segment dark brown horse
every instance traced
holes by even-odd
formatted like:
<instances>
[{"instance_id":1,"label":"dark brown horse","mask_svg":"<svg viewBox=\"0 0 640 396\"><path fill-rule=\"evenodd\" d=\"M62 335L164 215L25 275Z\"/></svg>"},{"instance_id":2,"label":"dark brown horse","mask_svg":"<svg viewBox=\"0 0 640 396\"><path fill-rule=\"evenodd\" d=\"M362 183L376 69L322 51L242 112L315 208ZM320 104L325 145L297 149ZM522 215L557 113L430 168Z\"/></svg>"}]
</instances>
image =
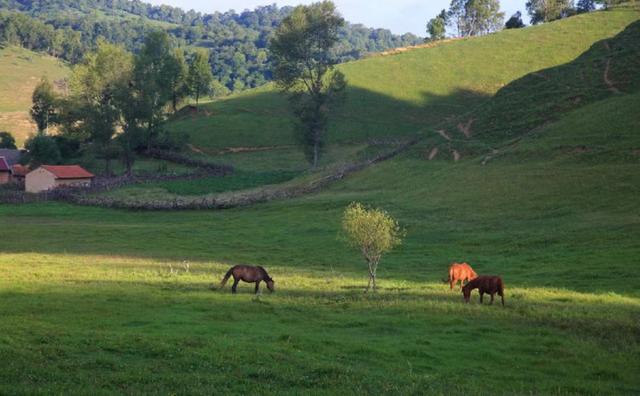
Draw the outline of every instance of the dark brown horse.
<instances>
[{"instance_id":1,"label":"dark brown horse","mask_svg":"<svg viewBox=\"0 0 640 396\"><path fill-rule=\"evenodd\" d=\"M238 283L241 280L248 283L255 283L255 293L258 294L259 290L260 282L264 281L271 292L275 291L274 281L268 274L264 268L260 266L236 265L227 271L219 287L220 289L224 287L230 277L233 276L234 280L232 288L232 293L236 293Z\"/></svg>"},{"instance_id":2,"label":"dark brown horse","mask_svg":"<svg viewBox=\"0 0 640 396\"><path fill-rule=\"evenodd\" d=\"M453 263L449 268L449 274L447 282L450 284L450 289L452 290L459 280L460 284L461 290L464 285L464 281L470 281L474 279L478 276L468 263Z\"/></svg>"},{"instance_id":3,"label":"dark brown horse","mask_svg":"<svg viewBox=\"0 0 640 396\"><path fill-rule=\"evenodd\" d=\"M502 279L497 276L479 276L465 285L462 289L463 295L465 302L469 302L472 290L477 288L479 291L481 305L483 302L483 295L488 292L491 296L491 300L490 304L493 304L494 296L497 293L501 298L502 304L504 307L504 285Z\"/></svg>"}]
</instances>

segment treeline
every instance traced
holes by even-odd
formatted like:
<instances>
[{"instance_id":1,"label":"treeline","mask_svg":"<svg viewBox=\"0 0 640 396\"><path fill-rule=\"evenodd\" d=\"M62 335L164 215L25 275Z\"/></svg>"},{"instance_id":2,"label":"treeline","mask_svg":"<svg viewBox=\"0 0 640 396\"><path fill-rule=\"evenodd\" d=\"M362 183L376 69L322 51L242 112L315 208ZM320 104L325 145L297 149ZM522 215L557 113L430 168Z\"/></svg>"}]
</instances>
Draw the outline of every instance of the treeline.
<instances>
[{"instance_id":1,"label":"treeline","mask_svg":"<svg viewBox=\"0 0 640 396\"><path fill-rule=\"evenodd\" d=\"M0 15L0 42L21 45L27 48L46 52L76 63L89 51L95 48L98 39L102 38L109 42L122 45L129 51L136 52L142 47L145 35L151 30L162 29L168 33L177 46L185 47L189 46L202 47L210 50L209 64L215 77L224 88L219 92L235 91L259 86L272 79L271 70L271 60L267 49L270 38L283 19L293 11L291 7L280 8L275 5L259 7L252 11L205 14L167 6L154 6L135 0L0 0L0 10L5 10ZM339 62L359 59L367 54L397 47L417 44L423 40L413 34L393 35L389 30L368 28L361 25L346 24L339 32L339 41L331 54Z\"/></svg>"},{"instance_id":2,"label":"treeline","mask_svg":"<svg viewBox=\"0 0 640 396\"><path fill-rule=\"evenodd\" d=\"M444 9L427 23L428 40L443 40L448 34L455 37L466 37L487 34L506 28L507 29L522 28L525 24L522 19L522 14L519 10L503 24L505 15L500 10L500 0L452 0L448 9ZM535 24L544 23L596 10L599 6L605 9L632 4L634 0L575 0L530 0L525 3L525 7L530 17L530 23Z\"/></svg>"}]
</instances>

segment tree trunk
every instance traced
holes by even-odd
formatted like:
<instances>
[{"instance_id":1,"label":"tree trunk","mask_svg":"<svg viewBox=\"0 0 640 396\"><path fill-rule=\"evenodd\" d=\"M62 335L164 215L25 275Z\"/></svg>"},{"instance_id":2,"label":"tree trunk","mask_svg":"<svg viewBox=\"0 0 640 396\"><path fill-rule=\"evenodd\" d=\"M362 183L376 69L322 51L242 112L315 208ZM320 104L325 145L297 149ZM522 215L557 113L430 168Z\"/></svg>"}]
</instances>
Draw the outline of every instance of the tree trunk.
<instances>
[{"instance_id":1,"label":"tree trunk","mask_svg":"<svg viewBox=\"0 0 640 396\"><path fill-rule=\"evenodd\" d=\"M371 268L370 273L372 284L372 289L374 293L377 291L377 282L376 284L377 276L377 271L378 261L376 260L371 263L370 268Z\"/></svg>"},{"instance_id":2,"label":"tree trunk","mask_svg":"<svg viewBox=\"0 0 640 396\"><path fill-rule=\"evenodd\" d=\"M173 112L176 113L177 111L177 95L175 91L172 94L172 104Z\"/></svg>"},{"instance_id":3,"label":"tree trunk","mask_svg":"<svg viewBox=\"0 0 640 396\"><path fill-rule=\"evenodd\" d=\"M316 169L318 165L319 157L319 143L317 139L317 137L314 142L313 155L313 169Z\"/></svg>"},{"instance_id":4,"label":"tree trunk","mask_svg":"<svg viewBox=\"0 0 640 396\"><path fill-rule=\"evenodd\" d=\"M148 152L151 148L152 132L152 130L153 125L152 121L149 121L148 125L147 134L147 150Z\"/></svg>"},{"instance_id":5,"label":"tree trunk","mask_svg":"<svg viewBox=\"0 0 640 396\"><path fill-rule=\"evenodd\" d=\"M134 161L131 154L127 154L125 162L126 170L126 175L129 177L131 177L133 172L132 171L133 163Z\"/></svg>"},{"instance_id":6,"label":"tree trunk","mask_svg":"<svg viewBox=\"0 0 640 396\"><path fill-rule=\"evenodd\" d=\"M368 269L368 276L369 276L367 288L366 287L365 293L368 293L371 288L372 284L373 286L373 290L375 293L375 279L372 265L371 261L367 259Z\"/></svg>"}]
</instances>

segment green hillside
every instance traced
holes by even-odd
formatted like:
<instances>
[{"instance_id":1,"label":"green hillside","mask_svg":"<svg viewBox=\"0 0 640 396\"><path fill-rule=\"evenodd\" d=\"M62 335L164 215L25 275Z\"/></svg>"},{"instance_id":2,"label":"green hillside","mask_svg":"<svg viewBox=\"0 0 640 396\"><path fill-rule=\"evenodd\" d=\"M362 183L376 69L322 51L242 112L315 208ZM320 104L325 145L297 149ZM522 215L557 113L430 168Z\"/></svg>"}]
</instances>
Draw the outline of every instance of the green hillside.
<instances>
[{"instance_id":1,"label":"green hillside","mask_svg":"<svg viewBox=\"0 0 640 396\"><path fill-rule=\"evenodd\" d=\"M640 180L640 94L633 66L637 58L637 11L597 12L534 27L342 65L352 84L349 100L331 131L331 147L323 165L330 166L368 153L367 137L423 135L424 141L395 158L365 169L315 194L238 209L201 211L127 211L51 203L0 206L0 228L9 230L0 241L0 357L0 393L85 393L236 394L634 395L639 394L640 316L640 211L638 203ZM308 174L301 152L292 145L286 102L268 87L201 106L200 113L183 112L169 127L191 133L194 155L235 163L239 178L160 182L117 190L108 194L162 198L243 189ZM408 231L402 245L383 258L378 275L381 289L377 295L365 295L366 265L358 253L344 244L339 230L343 209L353 200L384 208ZM502 275L506 285L506 307L479 305L477 293L468 305L442 282L450 262L468 261L480 274ZM209 290L234 262L264 265L276 281L276 293L254 297L251 285L241 284L238 296L225 290ZM460 161L427 159L435 148L467 150ZM456 126L471 115L477 119L468 138ZM615 91L605 82L603 68L608 62ZM582 97L567 106L555 106L573 95ZM508 110L523 116L510 118Z\"/></svg>"},{"instance_id":2,"label":"green hillside","mask_svg":"<svg viewBox=\"0 0 640 396\"><path fill-rule=\"evenodd\" d=\"M571 62L586 52L597 42L616 36L640 17L640 12L631 9L586 14L549 24L503 32L485 37L448 42L434 48L411 50L395 55L375 57L339 66L347 76L350 85L346 104L334 116L336 120L330 131L331 142L363 141L368 138L412 135L437 136L435 131L446 125L448 119L457 117L486 102L506 85L531 73ZM271 88L267 87L205 105L202 113L181 118L171 124L170 128L189 132L194 145L204 150L246 145L261 146L286 145L293 142L286 101Z\"/></svg>"},{"instance_id":3,"label":"green hillside","mask_svg":"<svg viewBox=\"0 0 640 396\"><path fill-rule=\"evenodd\" d=\"M55 58L30 51L17 47L0 48L0 130L12 132L20 145L29 134L35 132L35 125L31 121L28 111L31 105L31 95L35 87L42 77L46 76L52 81L60 80L68 77L69 69L65 64Z\"/></svg>"}]
</instances>

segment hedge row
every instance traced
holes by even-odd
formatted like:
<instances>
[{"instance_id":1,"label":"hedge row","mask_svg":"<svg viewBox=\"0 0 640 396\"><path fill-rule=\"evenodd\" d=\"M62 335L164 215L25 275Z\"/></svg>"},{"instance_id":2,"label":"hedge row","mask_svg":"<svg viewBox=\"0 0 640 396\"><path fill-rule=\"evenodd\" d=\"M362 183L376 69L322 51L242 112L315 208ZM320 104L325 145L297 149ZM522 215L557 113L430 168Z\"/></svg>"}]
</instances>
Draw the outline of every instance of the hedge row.
<instances>
[{"instance_id":1,"label":"hedge row","mask_svg":"<svg viewBox=\"0 0 640 396\"><path fill-rule=\"evenodd\" d=\"M404 143L390 152L380 155L373 159L360 163L345 166L327 175L307 183L299 185L277 186L268 186L258 190L253 190L242 193L232 194L225 194L193 198L178 198L163 200L129 200L125 201L116 198L100 196L89 196L85 194L70 194L64 197L64 200L69 200L74 203L84 205L137 210L190 210L213 209L223 209L246 206L277 200L291 199L319 191L331 184L372 165L389 159L396 156L419 141L415 139Z\"/></svg>"}]
</instances>

